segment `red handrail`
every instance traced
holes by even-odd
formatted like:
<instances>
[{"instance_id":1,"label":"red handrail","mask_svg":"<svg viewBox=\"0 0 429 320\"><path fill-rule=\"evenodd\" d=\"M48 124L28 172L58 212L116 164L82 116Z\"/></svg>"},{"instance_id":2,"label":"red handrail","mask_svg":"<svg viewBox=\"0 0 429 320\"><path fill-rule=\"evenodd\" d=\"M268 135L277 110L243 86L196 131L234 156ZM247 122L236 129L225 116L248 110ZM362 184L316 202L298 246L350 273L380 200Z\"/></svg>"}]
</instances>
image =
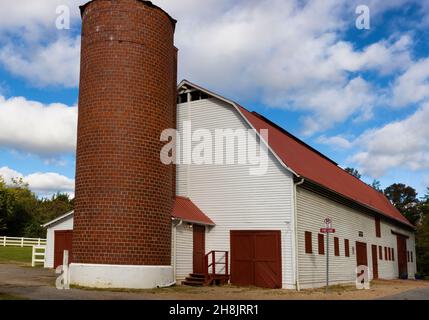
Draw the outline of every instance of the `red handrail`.
<instances>
[{"instance_id":1,"label":"red handrail","mask_svg":"<svg viewBox=\"0 0 429 320\"><path fill-rule=\"evenodd\" d=\"M207 275L211 274L209 272L210 266L212 270L211 275L215 276L218 275L224 275L228 276L229 266L229 261L228 257L230 252L226 251L213 250L208 253L205 256L206 275ZM225 273L223 274L217 274L216 271L216 264L226 265L225 266ZM224 253L225 258L224 262L216 262L216 252L220 253ZM211 254L211 262L210 264L208 263L209 257Z\"/></svg>"}]
</instances>

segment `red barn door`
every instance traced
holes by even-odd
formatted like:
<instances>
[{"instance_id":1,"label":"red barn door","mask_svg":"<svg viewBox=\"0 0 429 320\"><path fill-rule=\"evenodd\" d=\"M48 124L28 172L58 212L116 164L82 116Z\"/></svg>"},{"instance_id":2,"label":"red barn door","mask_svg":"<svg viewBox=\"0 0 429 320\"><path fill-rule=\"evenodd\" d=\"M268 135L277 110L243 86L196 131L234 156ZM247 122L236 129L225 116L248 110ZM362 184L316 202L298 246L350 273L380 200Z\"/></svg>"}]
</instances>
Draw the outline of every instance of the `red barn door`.
<instances>
[{"instance_id":1,"label":"red barn door","mask_svg":"<svg viewBox=\"0 0 429 320\"><path fill-rule=\"evenodd\" d=\"M281 288L282 284L281 263L281 235L280 231L231 231L230 235L231 247L231 283L239 285L252 285L260 287L273 288Z\"/></svg>"},{"instance_id":2,"label":"red barn door","mask_svg":"<svg viewBox=\"0 0 429 320\"><path fill-rule=\"evenodd\" d=\"M203 226L197 225L193 225L193 273L196 273L201 274L206 272L204 264L205 262L205 227Z\"/></svg>"},{"instance_id":3,"label":"red barn door","mask_svg":"<svg viewBox=\"0 0 429 320\"><path fill-rule=\"evenodd\" d=\"M69 252L69 263L71 263L72 251L72 243L73 231L71 230L56 230L54 233L54 269L58 266L63 264L63 254L64 250L68 250Z\"/></svg>"},{"instance_id":4,"label":"red barn door","mask_svg":"<svg viewBox=\"0 0 429 320\"><path fill-rule=\"evenodd\" d=\"M399 235L397 235L397 250L398 250L397 254L399 278L403 279L407 279L408 277L407 264L407 252L406 241L406 237Z\"/></svg>"}]
</instances>

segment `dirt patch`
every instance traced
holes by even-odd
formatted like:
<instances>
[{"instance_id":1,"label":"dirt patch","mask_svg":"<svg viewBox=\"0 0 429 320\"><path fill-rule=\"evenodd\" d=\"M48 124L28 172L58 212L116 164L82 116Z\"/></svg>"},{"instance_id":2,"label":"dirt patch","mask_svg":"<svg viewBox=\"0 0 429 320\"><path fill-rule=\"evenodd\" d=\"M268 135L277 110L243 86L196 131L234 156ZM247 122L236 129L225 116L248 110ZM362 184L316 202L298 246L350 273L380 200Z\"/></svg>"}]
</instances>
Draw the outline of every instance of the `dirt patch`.
<instances>
[{"instance_id":1,"label":"dirt patch","mask_svg":"<svg viewBox=\"0 0 429 320\"><path fill-rule=\"evenodd\" d=\"M410 280L378 280L371 282L371 288L368 290L359 290L353 285L338 285L329 287L328 293L325 293L325 288L311 289L307 289L299 291L282 289L266 289L254 287L238 287L230 285L217 287L216 286L204 287L192 287L179 285L167 288L152 289L146 290L136 290L116 289L110 290L104 289L78 288L85 291L116 292L121 292L124 294L138 294L155 299L192 300L358 300L377 299L393 295L420 288L425 288L429 289L429 282Z\"/></svg>"}]
</instances>

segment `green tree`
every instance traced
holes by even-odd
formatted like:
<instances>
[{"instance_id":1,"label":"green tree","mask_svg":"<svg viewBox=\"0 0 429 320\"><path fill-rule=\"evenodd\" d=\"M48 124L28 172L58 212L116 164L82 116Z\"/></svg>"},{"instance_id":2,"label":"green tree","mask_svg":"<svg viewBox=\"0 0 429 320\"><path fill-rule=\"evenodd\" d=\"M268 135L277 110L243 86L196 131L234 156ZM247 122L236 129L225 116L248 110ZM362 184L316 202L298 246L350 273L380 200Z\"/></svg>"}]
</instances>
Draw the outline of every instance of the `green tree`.
<instances>
[{"instance_id":1,"label":"green tree","mask_svg":"<svg viewBox=\"0 0 429 320\"><path fill-rule=\"evenodd\" d=\"M422 198L422 203L429 204L429 187L426 188L426 193Z\"/></svg>"},{"instance_id":2,"label":"green tree","mask_svg":"<svg viewBox=\"0 0 429 320\"><path fill-rule=\"evenodd\" d=\"M376 190L380 192L383 192L383 190L382 190L380 181L376 179L374 179L370 186Z\"/></svg>"},{"instance_id":3,"label":"green tree","mask_svg":"<svg viewBox=\"0 0 429 320\"><path fill-rule=\"evenodd\" d=\"M50 199L44 198L39 200L38 206L35 213L42 224L53 219L70 211L74 209L74 201L70 199L68 194L58 193L54 195Z\"/></svg>"},{"instance_id":4,"label":"green tree","mask_svg":"<svg viewBox=\"0 0 429 320\"><path fill-rule=\"evenodd\" d=\"M28 185L24 183L22 179L12 179L12 184L6 187L9 200L8 204L9 208L7 209L9 213L6 221L7 225L7 230L6 235L11 236L26 236L24 231L28 224L32 222L32 214L37 206L37 199L34 193L29 190Z\"/></svg>"},{"instance_id":5,"label":"green tree","mask_svg":"<svg viewBox=\"0 0 429 320\"><path fill-rule=\"evenodd\" d=\"M4 181L2 177L0 175L0 233L4 234L7 230L7 223L9 218L13 213L12 206L12 202L13 200Z\"/></svg>"},{"instance_id":6,"label":"green tree","mask_svg":"<svg viewBox=\"0 0 429 320\"><path fill-rule=\"evenodd\" d=\"M425 275L429 275L429 188L427 188L427 192L423 198L420 204L420 210L422 215L421 222L417 227L416 238L416 256L417 268L418 272Z\"/></svg>"},{"instance_id":7,"label":"green tree","mask_svg":"<svg viewBox=\"0 0 429 320\"><path fill-rule=\"evenodd\" d=\"M346 170L345 171L357 178L360 179L361 177L361 175L357 169L349 167L348 167L344 169Z\"/></svg>"},{"instance_id":8,"label":"green tree","mask_svg":"<svg viewBox=\"0 0 429 320\"><path fill-rule=\"evenodd\" d=\"M419 221L421 217L421 208L419 199L417 197L417 193L415 189L411 187L401 183L394 183L385 189L384 193L386 196L394 205L412 224L416 225Z\"/></svg>"},{"instance_id":9,"label":"green tree","mask_svg":"<svg viewBox=\"0 0 429 320\"><path fill-rule=\"evenodd\" d=\"M73 209L74 201L70 199L68 195L59 193L54 195L49 199L38 199L36 195L30 191L28 184L24 183L22 179L12 179L11 183L6 184L0 176L0 233L7 236L46 237L46 230L41 225Z\"/></svg>"}]
</instances>

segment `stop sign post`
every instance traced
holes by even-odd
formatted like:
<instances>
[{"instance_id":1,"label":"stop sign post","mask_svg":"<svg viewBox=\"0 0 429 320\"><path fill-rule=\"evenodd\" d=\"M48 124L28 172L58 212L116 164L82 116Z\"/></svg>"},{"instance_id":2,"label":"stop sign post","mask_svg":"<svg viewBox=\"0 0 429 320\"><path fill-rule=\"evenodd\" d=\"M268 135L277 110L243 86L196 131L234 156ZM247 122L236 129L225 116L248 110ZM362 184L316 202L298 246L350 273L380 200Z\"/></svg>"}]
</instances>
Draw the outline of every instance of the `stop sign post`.
<instances>
[{"instance_id":1,"label":"stop sign post","mask_svg":"<svg viewBox=\"0 0 429 320\"><path fill-rule=\"evenodd\" d=\"M325 292L327 293L328 292L329 280L329 234L331 233L335 233L335 229L333 228L332 227L332 219L328 217L324 219L324 221L325 227L320 229L320 232L326 234L326 246L327 250L326 259L326 288Z\"/></svg>"}]
</instances>

